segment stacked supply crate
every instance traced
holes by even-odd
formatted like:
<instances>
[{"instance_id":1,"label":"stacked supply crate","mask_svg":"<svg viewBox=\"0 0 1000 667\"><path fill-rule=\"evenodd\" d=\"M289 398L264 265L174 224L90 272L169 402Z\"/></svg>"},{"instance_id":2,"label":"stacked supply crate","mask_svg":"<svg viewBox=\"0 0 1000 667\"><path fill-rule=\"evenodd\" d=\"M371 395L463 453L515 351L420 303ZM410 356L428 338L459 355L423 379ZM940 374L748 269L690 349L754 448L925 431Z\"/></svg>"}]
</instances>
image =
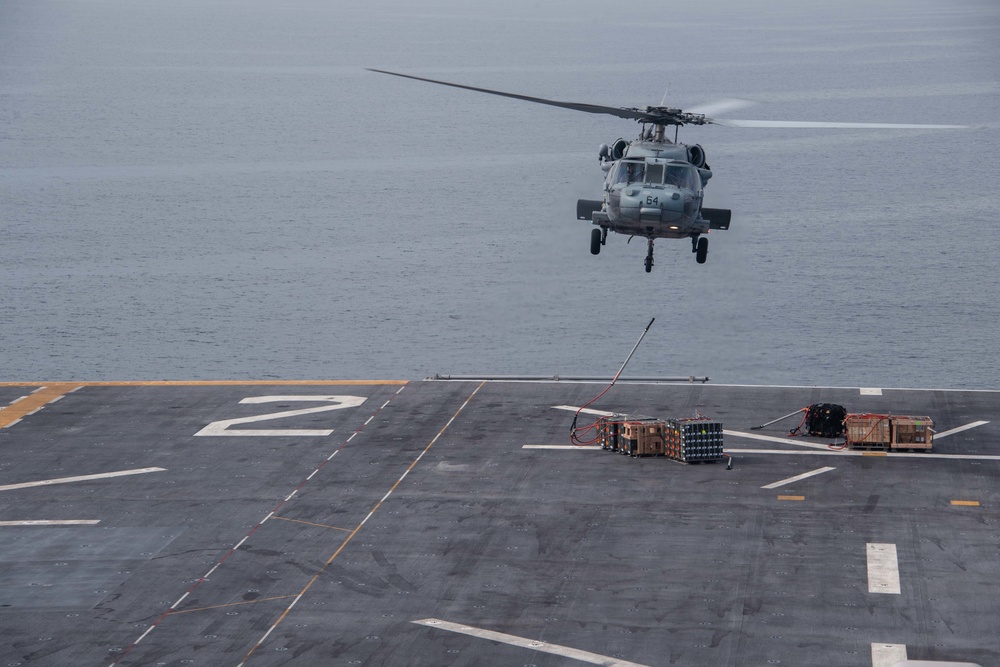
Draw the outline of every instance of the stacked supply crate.
<instances>
[{"instance_id":1,"label":"stacked supply crate","mask_svg":"<svg viewBox=\"0 0 1000 667\"><path fill-rule=\"evenodd\" d=\"M845 418L845 444L852 449L884 450L888 448L891 442L890 433L890 424L891 416L884 414L848 414Z\"/></svg>"},{"instance_id":2,"label":"stacked supply crate","mask_svg":"<svg viewBox=\"0 0 1000 667\"><path fill-rule=\"evenodd\" d=\"M891 443L891 449L915 449L931 451L933 442L933 422L928 416L895 416L890 419Z\"/></svg>"},{"instance_id":3,"label":"stacked supply crate","mask_svg":"<svg viewBox=\"0 0 1000 667\"><path fill-rule=\"evenodd\" d=\"M688 463L717 461L723 458L723 428L721 423L701 418L694 419L671 419L666 421L664 437L664 452L669 458Z\"/></svg>"},{"instance_id":4,"label":"stacked supply crate","mask_svg":"<svg viewBox=\"0 0 1000 667\"><path fill-rule=\"evenodd\" d=\"M631 419L623 423L620 441L620 451L633 457L644 456L662 456L664 452L664 434L665 422L649 418Z\"/></svg>"},{"instance_id":5,"label":"stacked supply crate","mask_svg":"<svg viewBox=\"0 0 1000 667\"><path fill-rule=\"evenodd\" d=\"M619 451L621 443L621 432L625 417L624 415L601 416L597 421L598 437L598 441L602 449L615 452Z\"/></svg>"}]
</instances>

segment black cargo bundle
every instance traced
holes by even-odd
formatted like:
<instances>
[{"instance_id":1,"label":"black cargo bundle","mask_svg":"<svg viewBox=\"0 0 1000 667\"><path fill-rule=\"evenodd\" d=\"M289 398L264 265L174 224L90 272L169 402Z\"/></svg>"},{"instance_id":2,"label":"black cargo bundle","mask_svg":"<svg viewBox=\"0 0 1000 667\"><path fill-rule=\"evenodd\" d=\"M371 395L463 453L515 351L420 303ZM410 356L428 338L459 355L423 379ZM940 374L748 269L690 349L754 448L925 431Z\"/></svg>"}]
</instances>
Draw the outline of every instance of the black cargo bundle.
<instances>
[{"instance_id":1,"label":"black cargo bundle","mask_svg":"<svg viewBox=\"0 0 1000 667\"><path fill-rule=\"evenodd\" d=\"M811 436L835 438L844 434L844 421L847 415L847 411L842 405L820 403L810 405L806 410L805 425L807 432Z\"/></svg>"}]
</instances>

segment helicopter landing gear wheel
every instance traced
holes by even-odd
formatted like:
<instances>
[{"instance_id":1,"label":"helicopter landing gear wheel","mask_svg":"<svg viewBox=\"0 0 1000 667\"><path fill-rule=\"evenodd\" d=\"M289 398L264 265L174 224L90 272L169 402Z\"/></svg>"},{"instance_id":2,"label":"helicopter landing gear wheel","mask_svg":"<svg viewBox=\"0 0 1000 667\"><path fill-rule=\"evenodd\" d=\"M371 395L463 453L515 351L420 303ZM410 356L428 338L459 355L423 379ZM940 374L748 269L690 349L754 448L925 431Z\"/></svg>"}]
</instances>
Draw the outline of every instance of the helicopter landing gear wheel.
<instances>
[{"instance_id":1,"label":"helicopter landing gear wheel","mask_svg":"<svg viewBox=\"0 0 1000 667\"><path fill-rule=\"evenodd\" d=\"M591 239L590 250L592 255L599 255L602 243L602 233L600 229L596 228L591 231Z\"/></svg>"},{"instance_id":2,"label":"helicopter landing gear wheel","mask_svg":"<svg viewBox=\"0 0 1000 667\"><path fill-rule=\"evenodd\" d=\"M650 273L653 265L653 239L650 238L648 241L648 249L644 264L646 273Z\"/></svg>"},{"instance_id":3,"label":"helicopter landing gear wheel","mask_svg":"<svg viewBox=\"0 0 1000 667\"><path fill-rule=\"evenodd\" d=\"M704 238L700 238L697 244L696 253L696 262L703 265L707 260L708 248L708 239Z\"/></svg>"}]
</instances>

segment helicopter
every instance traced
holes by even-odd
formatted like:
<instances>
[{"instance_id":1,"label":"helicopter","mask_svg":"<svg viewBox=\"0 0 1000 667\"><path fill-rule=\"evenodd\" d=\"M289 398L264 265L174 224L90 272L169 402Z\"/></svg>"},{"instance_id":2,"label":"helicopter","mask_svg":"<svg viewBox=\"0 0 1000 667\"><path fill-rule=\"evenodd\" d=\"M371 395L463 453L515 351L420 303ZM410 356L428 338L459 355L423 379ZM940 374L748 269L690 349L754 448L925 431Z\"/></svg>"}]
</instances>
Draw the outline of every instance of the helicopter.
<instances>
[{"instance_id":1,"label":"helicopter","mask_svg":"<svg viewBox=\"0 0 1000 667\"><path fill-rule=\"evenodd\" d=\"M877 129L959 129L967 126L950 125L720 119L709 116L749 106L751 102L733 99L722 100L687 110L660 105L643 108L619 107L560 101L454 83L379 69L366 68L373 72L594 114L603 114L639 121L641 128L636 140L619 138L610 145L602 144L598 150L598 161L605 174L602 200L577 200L577 219L592 221L590 252L596 256L606 244L609 231L648 240L644 266L647 273L652 271L654 240L658 238L690 239L697 263L705 264L708 254L708 233L712 230L728 230L732 219L731 209L703 207L704 187L713 174L700 144L683 144L678 141L680 127L687 125L717 125L733 127ZM674 127L673 140L668 136L668 127Z\"/></svg>"}]
</instances>

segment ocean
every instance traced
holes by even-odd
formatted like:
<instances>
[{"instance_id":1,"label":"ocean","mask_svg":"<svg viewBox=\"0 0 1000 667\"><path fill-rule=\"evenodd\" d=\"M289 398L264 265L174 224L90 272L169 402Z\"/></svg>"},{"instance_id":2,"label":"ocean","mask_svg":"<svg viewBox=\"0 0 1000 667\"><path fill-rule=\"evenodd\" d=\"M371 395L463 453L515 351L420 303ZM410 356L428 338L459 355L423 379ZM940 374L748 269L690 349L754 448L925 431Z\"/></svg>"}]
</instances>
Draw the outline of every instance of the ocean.
<instances>
[{"instance_id":1,"label":"ocean","mask_svg":"<svg viewBox=\"0 0 1000 667\"><path fill-rule=\"evenodd\" d=\"M709 376L715 383L1000 389L997 254L1000 242L1000 5L990 0L635 2L620 6L594 0L534 2L259 0L11 0L0 9L0 381L215 379L418 379L439 374L613 376L650 318L657 318L624 375L671 377ZM732 229L711 233L708 264L697 265L686 241L659 240L652 273L644 273L645 241L612 234L600 256L589 255L590 223L575 220L575 199L601 197L598 144L636 137L636 123L395 78L366 71L370 67L559 100L628 107L665 103L682 108L729 97L757 104L729 115L739 118L965 124L964 130L790 130L682 127L679 140L704 146L713 172L704 205L733 209Z\"/></svg>"}]
</instances>

